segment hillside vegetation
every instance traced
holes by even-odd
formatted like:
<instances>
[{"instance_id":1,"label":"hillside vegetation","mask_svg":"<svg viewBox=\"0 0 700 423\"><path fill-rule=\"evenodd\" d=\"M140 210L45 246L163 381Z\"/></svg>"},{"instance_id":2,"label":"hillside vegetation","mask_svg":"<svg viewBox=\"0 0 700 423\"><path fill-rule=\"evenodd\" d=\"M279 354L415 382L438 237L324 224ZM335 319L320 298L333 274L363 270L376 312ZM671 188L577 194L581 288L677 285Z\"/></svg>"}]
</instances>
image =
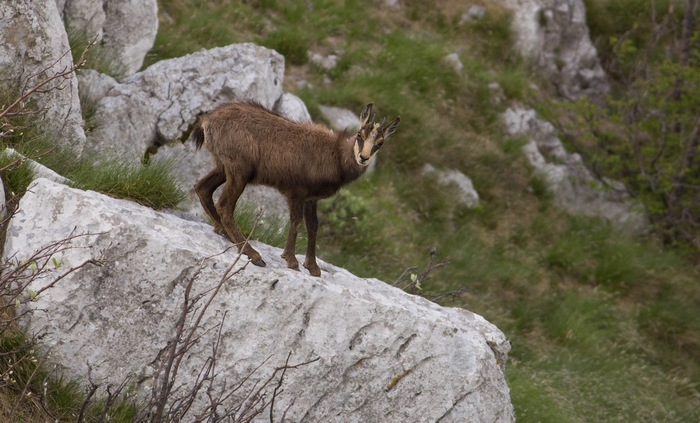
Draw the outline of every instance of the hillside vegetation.
<instances>
[{"instance_id":1,"label":"hillside vegetation","mask_svg":"<svg viewBox=\"0 0 700 423\"><path fill-rule=\"evenodd\" d=\"M451 264L432 272L422 291L429 298L468 287L468 293L444 305L464 307L495 323L511 340L512 351L505 371L518 422L576 422L599 421L700 422L700 269L695 252L685 244L669 241L667 230L639 238L622 232L601 220L568 216L554 206L541 178L534 175L521 152L525 140L504 135L498 115L515 102L536 105L542 114L567 126L571 148L598 150L595 141L583 136L586 127L576 120L586 104L563 107L543 79L512 48L509 13L490 2L480 2L488 11L483 19L460 25L465 2L404 0L399 10L380 6L381 0L269 0L227 1L161 0L159 36L144 66L207 48L249 41L277 50L287 58L285 88L303 99L315 120L321 120L318 105L340 106L359 112L367 102L374 102L378 117L401 115L402 125L379 152L377 170L321 204L318 256L363 277L376 277L392 284L408 266L418 265L422 271L428 263L428 248L436 248L438 260L449 260ZM624 99L631 88L616 63L620 39L634 39L639 53L647 43L645 27L653 14L646 0L588 0L591 34L613 79L613 100ZM480 206L473 211L454 203L455 192L419 172L424 163L459 170L471 178L480 196ZM336 67L327 71L310 62L307 51L340 57ZM458 75L442 58L456 51L465 67ZM630 176L607 165L611 156L600 157L600 171L618 177ZM657 2L659 22L669 3ZM271 236L262 239L281 247L282 239ZM493 81L501 85L502 95L488 88ZM659 43L672 43L671 34Z\"/></svg>"}]
</instances>

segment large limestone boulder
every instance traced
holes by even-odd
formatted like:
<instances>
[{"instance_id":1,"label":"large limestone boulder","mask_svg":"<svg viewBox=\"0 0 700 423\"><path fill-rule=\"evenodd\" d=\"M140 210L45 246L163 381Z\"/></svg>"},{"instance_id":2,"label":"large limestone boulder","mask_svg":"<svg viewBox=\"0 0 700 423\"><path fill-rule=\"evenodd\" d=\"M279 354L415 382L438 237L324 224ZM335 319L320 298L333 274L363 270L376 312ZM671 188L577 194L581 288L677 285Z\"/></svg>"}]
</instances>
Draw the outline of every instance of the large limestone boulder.
<instances>
[{"instance_id":1,"label":"large limestone boulder","mask_svg":"<svg viewBox=\"0 0 700 423\"><path fill-rule=\"evenodd\" d=\"M516 40L516 49L524 56L530 58L549 75L560 95L571 100L586 96L598 97L610 90L606 75L600 64L596 49L591 42L586 21L586 12L583 0L498 0L513 13L512 25Z\"/></svg>"},{"instance_id":2,"label":"large limestone boulder","mask_svg":"<svg viewBox=\"0 0 700 423\"><path fill-rule=\"evenodd\" d=\"M579 154L567 152L560 141L552 124L537 118L534 110L515 107L507 110L503 115L506 132L511 135L528 137L528 143L523 147L523 151L529 162L544 179L557 205L573 215L604 218L622 228L641 233L649 228L648 218L642 206L634 202L621 182L606 179L602 182L594 177L586 167Z\"/></svg>"},{"instance_id":3,"label":"large limestone boulder","mask_svg":"<svg viewBox=\"0 0 700 423\"><path fill-rule=\"evenodd\" d=\"M138 161L149 148L155 148L179 139L194 123L197 115L211 110L219 103L237 100L255 100L271 109L281 95L284 67L284 58L274 51L248 43L232 45L194 53L183 57L159 62L125 80L120 84L105 78L90 77L96 84L81 84L91 91L101 92L106 91L106 95L96 102L92 119L95 128L89 135L87 147L94 152L132 157Z\"/></svg>"},{"instance_id":4,"label":"large limestone boulder","mask_svg":"<svg viewBox=\"0 0 700 423\"><path fill-rule=\"evenodd\" d=\"M99 47L102 56L111 58L112 62L113 73L123 77L131 76L139 70L147 53L153 46L158 29L157 0L56 0L57 7L64 21L67 31L75 36L90 39L97 34Z\"/></svg>"},{"instance_id":5,"label":"large limestone boulder","mask_svg":"<svg viewBox=\"0 0 700 423\"><path fill-rule=\"evenodd\" d=\"M255 243L267 262L266 269L247 265L225 282L201 320L198 342L186 354L175 383L190 388L219 338L213 396L226 384L229 389L250 376L229 402L237 402L256 385L260 386L291 354L289 365L318 360L286 372L281 393L275 401L275 417L286 411L286 421L325 422L373 421L392 422L511 422L515 420L502 368L510 345L501 332L481 317L463 309L444 308L373 279L362 279L320 260L322 278L287 269L278 249ZM21 260L43 245L73 234L92 233L91 237L74 239L73 245L83 247L57 252L55 259L62 266L28 288L36 292L56 275L95 256L103 256L103 266L89 263L28 303L33 311L24 322L30 333L42 333L42 350L51 350L50 364L56 364L67 376L85 378L90 364L93 380L116 382L130 375L138 392L148 394L152 376L164 357L163 353L178 319L187 282L199 270L189 298L205 295L195 308L199 310L236 256L225 239L212 233L210 225L182 220L126 201L72 189L41 178L26 194L8 228L4 256ZM191 409L195 413L207 398L203 391ZM268 421L267 413L254 421ZM270 398L273 385L265 391ZM184 327L192 325L191 315Z\"/></svg>"},{"instance_id":6,"label":"large limestone boulder","mask_svg":"<svg viewBox=\"0 0 700 423\"><path fill-rule=\"evenodd\" d=\"M32 88L42 81L70 68L73 64L67 36L55 3L51 1L12 0L0 2L0 89L18 90L22 87ZM78 94L78 85L74 73L43 86L44 93L38 92L31 96L29 100L36 101L35 108L45 110L41 122L43 129L52 135L57 144L70 146L79 152L85 142L85 135L82 126L83 122Z\"/></svg>"}]
</instances>

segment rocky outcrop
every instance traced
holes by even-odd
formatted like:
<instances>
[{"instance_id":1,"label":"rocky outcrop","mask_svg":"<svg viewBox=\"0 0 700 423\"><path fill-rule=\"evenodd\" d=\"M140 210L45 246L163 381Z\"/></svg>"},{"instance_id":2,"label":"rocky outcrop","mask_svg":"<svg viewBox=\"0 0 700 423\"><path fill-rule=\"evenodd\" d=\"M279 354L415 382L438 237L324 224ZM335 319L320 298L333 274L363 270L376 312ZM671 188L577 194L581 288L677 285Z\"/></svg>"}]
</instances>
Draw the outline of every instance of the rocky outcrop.
<instances>
[{"instance_id":1,"label":"rocky outcrop","mask_svg":"<svg viewBox=\"0 0 700 423\"><path fill-rule=\"evenodd\" d=\"M566 152L552 124L537 118L535 110L520 108L509 108L503 116L506 131L511 135L528 137L528 142L523 148L524 154L537 173L543 177L557 205L573 215L605 218L620 227L640 233L648 229L649 223L646 214L641 206L632 201L623 184L617 181L596 179L586 167L579 154Z\"/></svg>"},{"instance_id":2,"label":"rocky outcrop","mask_svg":"<svg viewBox=\"0 0 700 423\"><path fill-rule=\"evenodd\" d=\"M180 139L195 121L197 115L212 110L217 104L229 101L250 99L258 101L268 108L272 108L281 95L284 67L284 58L274 51L251 44L237 44L194 53L180 58L161 61L118 84L103 78L97 86L84 84L97 91L104 90L102 84L111 85L104 96L95 103L93 118L95 129L90 133L87 146L92 151L140 159L149 148L157 147Z\"/></svg>"},{"instance_id":3,"label":"rocky outcrop","mask_svg":"<svg viewBox=\"0 0 700 423\"><path fill-rule=\"evenodd\" d=\"M56 0L57 7L64 21L68 33L80 38L90 39L97 34L97 45L100 50L100 54L111 59L112 73L125 78L136 73L141 67L146 54L153 46L158 29L157 0Z\"/></svg>"},{"instance_id":4,"label":"rocky outcrop","mask_svg":"<svg viewBox=\"0 0 700 423\"><path fill-rule=\"evenodd\" d=\"M0 88L9 91L18 91L23 87L32 88L40 82L70 68L73 64L67 36L54 2L48 1L13 0L0 2ZM64 78L60 78L43 87L44 93L38 92L28 99L36 102L34 106L36 110L45 109L40 122L41 127L55 139L58 144L69 146L79 152L85 142L85 135L82 126L83 122L78 94L78 83L73 73Z\"/></svg>"},{"instance_id":5,"label":"rocky outcrop","mask_svg":"<svg viewBox=\"0 0 700 423\"><path fill-rule=\"evenodd\" d=\"M191 387L218 339L216 377L212 392L231 387L250 376L232 402L262 383L291 353L290 364L317 360L286 372L281 394L275 403L276 417L285 412L288 421L325 422L370 421L511 422L515 420L502 368L510 347L502 332L479 316L463 309L444 308L373 279L362 279L320 260L322 278L285 268L281 250L256 243L268 264L266 268L237 265L238 272L225 282L201 320L200 336L182 363L175 383ZM62 264L28 288L36 292L55 275L100 255L103 260L89 263L28 303L33 311L24 322L30 333L41 333L43 349L52 351L49 360L71 378L85 378L90 363L93 380L117 382L130 375L138 393L149 393L150 379L162 360L177 321L188 279L197 277L189 297L205 296L195 309L200 309L236 255L228 249L231 244L205 224L187 221L128 202L77 190L41 178L26 194L8 227L5 256L20 260L47 243L76 234L93 234L73 241L75 248L56 253L54 263ZM206 399L203 391L192 411ZM193 323L191 315L184 327Z\"/></svg>"},{"instance_id":6,"label":"rocky outcrop","mask_svg":"<svg viewBox=\"0 0 700 423\"><path fill-rule=\"evenodd\" d=\"M596 49L591 42L586 21L586 12L583 0L498 0L513 13L512 25L516 40L515 47L523 56L531 58L550 78L561 96L568 99L575 99L585 96L597 97L607 92L609 88L606 75L600 64Z\"/></svg>"}]
</instances>

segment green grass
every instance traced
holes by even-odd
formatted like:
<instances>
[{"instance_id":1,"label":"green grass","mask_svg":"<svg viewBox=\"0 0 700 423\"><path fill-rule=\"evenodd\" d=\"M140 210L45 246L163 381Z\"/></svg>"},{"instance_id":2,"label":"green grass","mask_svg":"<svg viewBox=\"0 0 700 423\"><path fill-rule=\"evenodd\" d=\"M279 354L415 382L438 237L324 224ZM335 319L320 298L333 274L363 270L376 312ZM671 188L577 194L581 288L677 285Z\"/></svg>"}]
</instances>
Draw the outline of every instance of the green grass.
<instances>
[{"instance_id":1,"label":"green grass","mask_svg":"<svg viewBox=\"0 0 700 423\"><path fill-rule=\"evenodd\" d=\"M167 159L152 161L147 164L136 163L131 160L117 159L112 158L104 160L98 163L83 162L78 166L67 171L63 174L72 181L74 186L81 189L97 191L115 198L129 199L141 204L155 209L174 208L184 199L185 195L176 184L173 174L174 162Z\"/></svg>"},{"instance_id":2,"label":"green grass","mask_svg":"<svg viewBox=\"0 0 700 423\"><path fill-rule=\"evenodd\" d=\"M24 156L36 161L70 180L73 187L97 191L116 198L128 199L147 206L158 209L175 207L185 198L185 194L178 188L173 171L175 164L169 160L160 160L146 165L121 158L104 158L99 162L87 156L77 157L74 152L56 145L48 134L44 133L32 122L30 117L24 116L10 122L19 129L10 136L0 140L0 149L12 148ZM23 162L11 169L7 169L2 175L6 189L6 196L9 200L12 192L22 196L33 178L28 162ZM0 167L10 164L13 159L8 155L1 155L0 160Z\"/></svg>"}]
</instances>

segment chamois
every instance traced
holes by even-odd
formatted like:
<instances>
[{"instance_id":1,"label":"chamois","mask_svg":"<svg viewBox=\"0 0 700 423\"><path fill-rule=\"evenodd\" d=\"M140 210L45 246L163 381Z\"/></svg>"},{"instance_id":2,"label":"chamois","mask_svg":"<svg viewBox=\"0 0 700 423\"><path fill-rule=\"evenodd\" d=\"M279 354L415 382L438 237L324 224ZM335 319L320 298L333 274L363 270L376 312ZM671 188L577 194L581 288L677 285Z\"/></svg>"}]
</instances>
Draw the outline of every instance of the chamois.
<instances>
[{"instance_id":1,"label":"chamois","mask_svg":"<svg viewBox=\"0 0 700 423\"><path fill-rule=\"evenodd\" d=\"M295 254L295 249L298 227L302 220L306 221L308 240L304 267L314 276L320 276L321 272L316 261L315 248L318 225L317 212L317 201L332 196L343 186L355 180L365 172L372 158L380 148L386 138L396 130L400 122L400 116L386 126L374 122L371 103L365 106L360 116L361 124L358 134L336 133L319 124L293 122L268 110L258 103L225 103L200 119L191 133L198 151L203 144L212 156L216 168L195 185L195 190L205 211L213 221L215 232L224 234L241 249L246 239L233 218L236 203L247 184L260 184L276 188L286 197L290 212L290 228L282 256L290 269L300 269ZM258 252L247 244L242 252L247 255L254 265L265 267L265 263ZM214 205L213 192L225 182L225 186L218 202Z\"/></svg>"}]
</instances>

